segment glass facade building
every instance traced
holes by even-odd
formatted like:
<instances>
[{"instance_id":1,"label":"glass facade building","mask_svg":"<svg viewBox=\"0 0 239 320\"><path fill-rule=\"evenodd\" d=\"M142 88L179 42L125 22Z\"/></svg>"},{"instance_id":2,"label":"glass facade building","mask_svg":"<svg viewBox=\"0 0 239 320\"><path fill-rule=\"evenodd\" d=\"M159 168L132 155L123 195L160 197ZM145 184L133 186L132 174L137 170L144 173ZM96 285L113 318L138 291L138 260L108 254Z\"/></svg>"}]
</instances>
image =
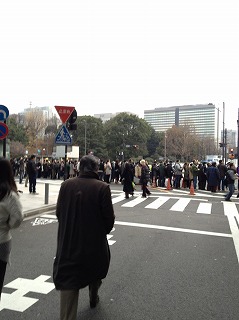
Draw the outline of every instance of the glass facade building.
<instances>
[{"instance_id":1,"label":"glass facade building","mask_svg":"<svg viewBox=\"0 0 239 320\"><path fill-rule=\"evenodd\" d=\"M205 136L215 137L216 133L216 120L217 118L215 105L211 104L205 105L190 105L170 107L160 108L156 108L152 110L144 110L144 119L157 131L163 132L170 128L174 125L180 126L181 125L189 125L196 134Z\"/></svg>"}]
</instances>

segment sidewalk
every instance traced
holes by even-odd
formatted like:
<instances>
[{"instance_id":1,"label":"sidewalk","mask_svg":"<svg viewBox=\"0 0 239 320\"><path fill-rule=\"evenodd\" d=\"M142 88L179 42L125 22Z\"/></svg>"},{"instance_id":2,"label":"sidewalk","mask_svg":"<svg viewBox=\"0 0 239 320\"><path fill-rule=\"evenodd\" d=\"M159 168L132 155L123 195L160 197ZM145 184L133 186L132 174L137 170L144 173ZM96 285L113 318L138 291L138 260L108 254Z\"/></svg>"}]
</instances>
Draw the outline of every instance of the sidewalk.
<instances>
[{"instance_id":1,"label":"sidewalk","mask_svg":"<svg viewBox=\"0 0 239 320\"><path fill-rule=\"evenodd\" d=\"M54 210L56 204L61 183L64 181L62 180L37 179L36 188L36 195L29 193L29 183L27 188L25 185L25 179L21 185L16 179L16 182L18 190L24 193L19 193L21 204L22 202L24 217L35 215L49 211ZM47 183L49 186L49 193L47 198L49 203L46 203L45 199L46 187Z\"/></svg>"}]
</instances>

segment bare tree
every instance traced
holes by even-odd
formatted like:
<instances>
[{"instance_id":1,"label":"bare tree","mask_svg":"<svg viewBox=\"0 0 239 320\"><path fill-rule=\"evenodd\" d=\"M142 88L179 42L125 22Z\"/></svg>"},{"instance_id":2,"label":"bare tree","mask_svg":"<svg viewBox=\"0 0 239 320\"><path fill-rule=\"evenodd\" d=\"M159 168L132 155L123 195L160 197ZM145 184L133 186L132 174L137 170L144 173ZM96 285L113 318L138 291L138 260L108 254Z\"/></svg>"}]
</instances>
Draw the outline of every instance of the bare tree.
<instances>
[{"instance_id":1,"label":"bare tree","mask_svg":"<svg viewBox=\"0 0 239 320\"><path fill-rule=\"evenodd\" d=\"M25 155L26 148L25 147L21 142L17 141L11 141L10 156L12 158L17 158L22 156Z\"/></svg>"},{"instance_id":2,"label":"bare tree","mask_svg":"<svg viewBox=\"0 0 239 320\"><path fill-rule=\"evenodd\" d=\"M28 148L31 149L34 154L37 150L38 145L38 141L42 140L44 136L46 125L47 127L47 121L44 116L43 112L39 109L38 108L34 108L29 111L25 113L24 122L24 126L26 130L26 135L27 133L29 143L28 144ZM35 152L33 151L36 150Z\"/></svg>"},{"instance_id":3,"label":"bare tree","mask_svg":"<svg viewBox=\"0 0 239 320\"><path fill-rule=\"evenodd\" d=\"M169 158L172 158L172 160L180 159L182 161L191 161L194 159L203 160L207 154L215 154L216 150L215 141L213 138L207 136L203 137L195 133L195 129L190 125L184 125L182 126L174 126L166 131L166 135L167 139L166 140L167 154Z\"/></svg>"}]
</instances>

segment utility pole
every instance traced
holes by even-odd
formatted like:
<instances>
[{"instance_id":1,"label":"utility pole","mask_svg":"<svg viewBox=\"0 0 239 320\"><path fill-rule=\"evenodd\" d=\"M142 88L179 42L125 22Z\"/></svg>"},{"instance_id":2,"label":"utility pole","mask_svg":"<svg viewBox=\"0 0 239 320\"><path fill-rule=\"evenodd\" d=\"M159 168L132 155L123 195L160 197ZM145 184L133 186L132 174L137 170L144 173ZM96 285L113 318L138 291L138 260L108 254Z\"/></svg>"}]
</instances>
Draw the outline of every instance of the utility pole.
<instances>
[{"instance_id":1,"label":"utility pole","mask_svg":"<svg viewBox=\"0 0 239 320\"><path fill-rule=\"evenodd\" d=\"M225 145L224 149L225 155L224 153L225 162L227 159L227 129L225 129Z\"/></svg>"},{"instance_id":2,"label":"utility pole","mask_svg":"<svg viewBox=\"0 0 239 320\"><path fill-rule=\"evenodd\" d=\"M225 147L226 149L225 142L225 104L223 101L223 134L222 132L223 138L222 144L223 143L222 147L223 145L222 150L223 162L224 164L226 160L225 157Z\"/></svg>"},{"instance_id":3,"label":"utility pole","mask_svg":"<svg viewBox=\"0 0 239 320\"><path fill-rule=\"evenodd\" d=\"M237 166L239 166L239 107L238 109L238 114L237 127L238 131L237 129Z\"/></svg>"}]
</instances>

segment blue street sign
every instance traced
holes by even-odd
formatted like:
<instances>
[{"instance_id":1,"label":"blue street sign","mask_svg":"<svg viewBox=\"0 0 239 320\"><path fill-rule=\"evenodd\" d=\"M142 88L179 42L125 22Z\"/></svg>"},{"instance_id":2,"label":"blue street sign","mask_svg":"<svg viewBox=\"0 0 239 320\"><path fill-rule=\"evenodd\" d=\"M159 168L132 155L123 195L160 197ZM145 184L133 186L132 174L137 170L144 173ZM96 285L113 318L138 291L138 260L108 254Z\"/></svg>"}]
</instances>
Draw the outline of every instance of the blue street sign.
<instances>
[{"instance_id":1,"label":"blue street sign","mask_svg":"<svg viewBox=\"0 0 239 320\"><path fill-rule=\"evenodd\" d=\"M65 125L63 125L57 135L55 139L55 144L68 145L70 145L72 142L72 140L68 130L67 129Z\"/></svg>"},{"instance_id":2,"label":"blue street sign","mask_svg":"<svg viewBox=\"0 0 239 320\"><path fill-rule=\"evenodd\" d=\"M0 140L1 140L5 139L8 134L8 127L5 123L1 122L3 123L0 123Z\"/></svg>"},{"instance_id":3,"label":"blue street sign","mask_svg":"<svg viewBox=\"0 0 239 320\"><path fill-rule=\"evenodd\" d=\"M9 114L9 111L7 107L3 105L0 105L0 121L4 121L8 118Z\"/></svg>"}]
</instances>

